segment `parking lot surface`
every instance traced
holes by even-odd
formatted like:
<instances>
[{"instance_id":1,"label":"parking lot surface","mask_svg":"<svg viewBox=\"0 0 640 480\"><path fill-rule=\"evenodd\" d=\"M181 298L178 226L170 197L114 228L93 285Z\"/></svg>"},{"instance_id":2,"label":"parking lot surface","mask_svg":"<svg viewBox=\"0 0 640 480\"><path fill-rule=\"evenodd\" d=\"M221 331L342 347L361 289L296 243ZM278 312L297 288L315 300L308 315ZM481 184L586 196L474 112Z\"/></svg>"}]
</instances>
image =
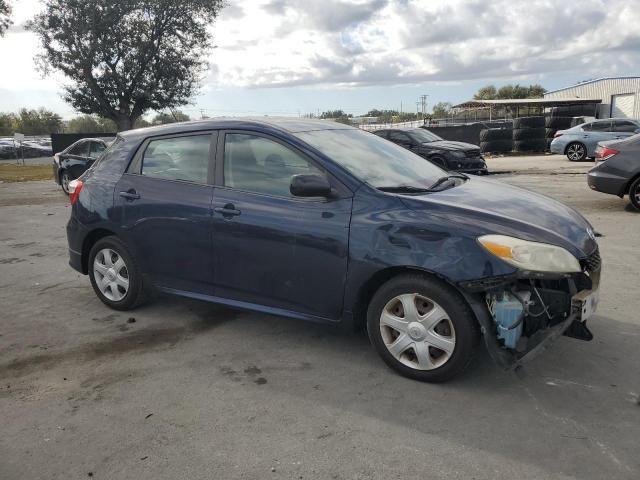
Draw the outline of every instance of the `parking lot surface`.
<instances>
[{"instance_id":1,"label":"parking lot surface","mask_svg":"<svg viewBox=\"0 0 640 480\"><path fill-rule=\"evenodd\" d=\"M555 197L581 211L604 237L599 239L604 264L600 308L589 324L596 338L589 343L561 337L553 347L517 374L496 368L483 350L463 378L444 385L421 384L398 376L384 366L362 333L345 334L328 327L164 296L130 313L107 310L94 294L87 279L69 268L64 227L69 215L68 200L51 181L0 185L0 295L2 318L0 325L0 479L48 478L169 479L285 478L290 479L411 479L640 478L640 320L639 315L640 215L631 211L627 201L588 190L584 174L542 171L492 177Z\"/></svg>"}]
</instances>

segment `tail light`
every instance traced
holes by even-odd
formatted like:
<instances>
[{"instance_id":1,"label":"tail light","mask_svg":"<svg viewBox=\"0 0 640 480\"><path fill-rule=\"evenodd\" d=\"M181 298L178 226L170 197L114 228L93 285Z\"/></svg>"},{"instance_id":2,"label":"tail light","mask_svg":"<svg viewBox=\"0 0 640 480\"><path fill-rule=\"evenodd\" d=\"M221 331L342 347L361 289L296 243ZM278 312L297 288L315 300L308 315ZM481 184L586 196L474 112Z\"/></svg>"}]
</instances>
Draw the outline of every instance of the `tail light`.
<instances>
[{"instance_id":1,"label":"tail light","mask_svg":"<svg viewBox=\"0 0 640 480\"><path fill-rule=\"evenodd\" d=\"M554 138L557 138L563 135L562 133L555 133L554 136Z\"/></svg>"},{"instance_id":2,"label":"tail light","mask_svg":"<svg viewBox=\"0 0 640 480\"><path fill-rule=\"evenodd\" d=\"M71 205L74 205L77 201L79 197L81 191L84 184L82 180L74 180L69 183L68 191L69 189L69 194Z\"/></svg>"},{"instance_id":3,"label":"tail light","mask_svg":"<svg viewBox=\"0 0 640 480\"><path fill-rule=\"evenodd\" d=\"M615 149L601 146L596 149L595 156L596 161L603 161L608 159L619 153L619 151Z\"/></svg>"}]
</instances>

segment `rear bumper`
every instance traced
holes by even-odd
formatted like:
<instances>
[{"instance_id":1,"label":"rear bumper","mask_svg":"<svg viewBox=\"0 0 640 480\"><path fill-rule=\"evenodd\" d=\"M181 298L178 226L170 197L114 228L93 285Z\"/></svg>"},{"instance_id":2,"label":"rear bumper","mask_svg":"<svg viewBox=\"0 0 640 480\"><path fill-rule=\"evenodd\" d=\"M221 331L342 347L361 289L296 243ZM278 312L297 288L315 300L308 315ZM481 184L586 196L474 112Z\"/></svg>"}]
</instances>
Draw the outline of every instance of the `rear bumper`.
<instances>
[{"instance_id":1,"label":"rear bumper","mask_svg":"<svg viewBox=\"0 0 640 480\"><path fill-rule=\"evenodd\" d=\"M565 147L564 143L558 142L554 140L554 141L551 142L550 147L550 152L556 154L564 154Z\"/></svg>"},{"instance_id":2,"label":"rear bumper","mask_svg":"<svg viewBox=\"0 0 640 480\"><path fill-rule=\"evenodd\" d=\"M87 273L82 256L83 245L87 232L86 228L74 218L73 213L66 227L69 253L69 265L75 270L81 273L85 274Z\"/></svg>"},{"instance_id":3,"label":"rear bumper","mask_svg":"<svg viewBox=\"0 0 640 480\"><path fill-rule=\"evenodd\" d=\"M592 190L615 195L622 197L625 193L625 189L628 179L626 178L604 172L597 170L593 170L588 173L587 181L589 186Z\"/></svg>"}]
</instances>

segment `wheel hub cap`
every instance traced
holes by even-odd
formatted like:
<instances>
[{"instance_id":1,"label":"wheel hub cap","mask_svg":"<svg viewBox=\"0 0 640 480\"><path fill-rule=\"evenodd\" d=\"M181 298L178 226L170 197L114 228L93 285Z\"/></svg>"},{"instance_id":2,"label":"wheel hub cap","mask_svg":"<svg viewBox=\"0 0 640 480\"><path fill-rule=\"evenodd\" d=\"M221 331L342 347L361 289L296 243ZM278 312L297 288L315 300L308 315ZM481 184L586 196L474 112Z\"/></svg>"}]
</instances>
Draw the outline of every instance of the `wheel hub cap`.
<instances>
[{"instance_id":1,"label":"wheel hub cap","mask_svg":"<svg viewBox=\"0 0 640 480\"><path fill-rule=\"evenodd\" d=\"M413 340L418 341L424 340L426 336L426 328L421 324L417 322L411 322L408 326L408 334Z\"/></svg>"}]
</instances>

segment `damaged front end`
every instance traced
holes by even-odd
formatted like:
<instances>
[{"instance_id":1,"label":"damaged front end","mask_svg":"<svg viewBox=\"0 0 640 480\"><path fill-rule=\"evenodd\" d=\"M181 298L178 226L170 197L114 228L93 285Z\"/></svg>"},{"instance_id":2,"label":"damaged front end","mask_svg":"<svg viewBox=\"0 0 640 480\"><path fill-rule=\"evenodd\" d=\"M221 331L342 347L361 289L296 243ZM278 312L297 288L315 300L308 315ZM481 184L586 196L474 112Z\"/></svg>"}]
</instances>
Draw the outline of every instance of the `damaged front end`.
<instances>
[{"instance_id":1,"label":"damaged front end","mask_svg":"<svg viewBox=\"0 0 640 480\"><path fill-rule=\"evenodd\" d=\"M601 264L598 250L579 263L584 271L573 273L550 273L523 271L513 276L487 279L462 284L465 296L476 314L490 355L499 364L506 368L515 368L527 362L543 351L558 337L562 335L586 341L592 340L593 336L585 324L597 307Z\"/></svg>"}]
</instances>

